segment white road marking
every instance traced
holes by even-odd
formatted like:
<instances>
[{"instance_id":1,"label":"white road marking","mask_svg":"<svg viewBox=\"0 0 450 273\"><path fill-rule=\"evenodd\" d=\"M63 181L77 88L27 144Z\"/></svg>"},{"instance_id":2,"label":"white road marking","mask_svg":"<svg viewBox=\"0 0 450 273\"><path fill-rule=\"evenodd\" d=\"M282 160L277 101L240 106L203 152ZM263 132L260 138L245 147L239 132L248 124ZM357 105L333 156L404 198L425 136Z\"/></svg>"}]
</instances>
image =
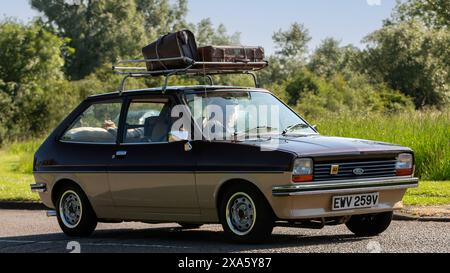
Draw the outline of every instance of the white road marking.
<instances>
[{"instance_id":1,"label":"white road marking","mask_svg":"<svg viewBox=\"0 0 450 273\"><path fill-rule=\"evenodd\" d=\"M131 244L127 243L123 244L119 243L91 243L85 242L87 243L81 243L82 246L107 246L128 247L136 247L149 248L153 247L158 248L166 248L185 249L190 249L193 247L181 246L168 246L164 245L146 244ZM0 243L13 243L34 244L47 244L62 243L66 244L68 242L64 241L40 241L18 240L1 240L0 238Z\"/></svg>"},{"instance_id":2,"label":"white road marking","mask_svg":"<svg viewBox=\"0 0 450 273\"><path fill-rule=\"evenodd\" d=\"M0 242L9 243L34 243L34 241L18 240L0 240Z\"/></svg>"}]
</instances>

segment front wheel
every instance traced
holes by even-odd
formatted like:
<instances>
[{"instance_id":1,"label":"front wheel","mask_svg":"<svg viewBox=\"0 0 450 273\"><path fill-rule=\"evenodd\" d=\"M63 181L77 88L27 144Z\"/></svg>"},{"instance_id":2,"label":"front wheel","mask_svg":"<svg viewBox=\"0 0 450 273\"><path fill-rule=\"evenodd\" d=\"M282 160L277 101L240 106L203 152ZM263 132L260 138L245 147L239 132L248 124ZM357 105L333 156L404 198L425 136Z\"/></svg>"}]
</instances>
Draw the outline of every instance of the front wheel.
<instances>
[{"instance_id":1,"label":"front wheel","mask_svg":"<svg viewBox=\"0 0 450 273\"><path fill-rule=\"evenodd\" d=\"M57 203L57 214L58 222L61 228L66 235L76 237L83 237L91 235L94 231L98 222L97 218L86 196L80 188L71 185L69 185L62 188L59 192Z\"/></svg>"},{"instance_id":2,"label":"front wheel","mask_svg":"<svg viewBox=\"0 0 450 273\"><path fill-rule=\"evenodd\" d=\"M274 219L271 208L267 203L262 194L252 187L247 185L240 186L233 186L226 190L221 199L219 211L220 220L224 230L228 237L234 241L245 243L256 243L264 241L270 238L274 225Z\"/></svg>"},{"instance_id":3,"label":"front wheel","mask_svg":"<svg viewBox=\"0 0 450 273\"><path fill-rule=\"evenodd\" d=\"M360 215L356 215L352 216L346 224L347 228L357 236L365 236L369 237L378 235L385 231L390 225L393 218L393 212L386 212L384 213L374 214Z\"/></svg>"}]
</instances>

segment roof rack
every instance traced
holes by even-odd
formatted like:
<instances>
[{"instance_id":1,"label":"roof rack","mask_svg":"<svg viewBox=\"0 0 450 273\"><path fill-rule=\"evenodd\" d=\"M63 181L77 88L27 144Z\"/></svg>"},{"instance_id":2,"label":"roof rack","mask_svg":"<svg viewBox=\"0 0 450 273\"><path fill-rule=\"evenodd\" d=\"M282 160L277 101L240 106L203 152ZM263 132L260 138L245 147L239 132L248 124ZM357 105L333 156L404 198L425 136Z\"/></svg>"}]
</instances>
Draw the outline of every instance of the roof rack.
<instances>
[{"instance_id":1,"label":"roof rack","mask_svg":"<svg viewBox=\"0 0 450 273\"><path fill-rule=\"evenodd\" d=\"M179 75L201 76L207 78L210 82L211 85L213 85L212 75L237 74L242 74L251 75L257 88L259 87L258 78L254 72L258 71L268 66L268 61L258 62L199 62L187 57L176 57L174 58L148 59L140 60L134 60L120 61L112 67L113 71L124 76L120 84L119 89L120 95L124 90L127 79L132 78L149 77L164 76L165 80L163 88L163 93L167 89L169 77ZM132 65L141 64L170 62L171 61L182 61L187 65L181 68L153 71L148 71L146 66L130 66Z\"/></svg>"}]
</instances>

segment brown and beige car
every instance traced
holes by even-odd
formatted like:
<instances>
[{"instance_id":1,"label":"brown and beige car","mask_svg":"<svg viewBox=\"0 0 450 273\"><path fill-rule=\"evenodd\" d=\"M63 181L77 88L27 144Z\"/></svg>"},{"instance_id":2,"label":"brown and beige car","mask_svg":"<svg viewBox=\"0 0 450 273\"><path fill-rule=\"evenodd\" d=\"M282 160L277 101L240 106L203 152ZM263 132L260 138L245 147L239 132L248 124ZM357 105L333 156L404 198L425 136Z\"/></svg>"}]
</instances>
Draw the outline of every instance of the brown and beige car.
<instances>
[{"instance_id":1,"label":"brown and beige car","mask_svg":"<svg viewBox=\"0 0 450 273\"><path fill-rule=\"evenodd\" d=\"M88 236L94 231L98 222L139 221L149 223L177 222L184 228L196 228L204 224L221 223L225 231L233 240L249 242L261 241L269 237L274 226L321 228L327 225L345 224L357 236L374 236L386 230L390 224L394 210L400 208L402 199L407 189L418 185L418 179L414 177L414 155L411 149L381 142L324 136L267 90L236 87L206 86L160 88L112 93L89 97L61 123L41 146L35 155L34 168L35 184L31 185L32 190L38 192L45 205L52 209L48 214L56 216L63 231L70 236ZM209 123L212 117L206 109L212 105L217 109L226 110L222 118ZM188 128L174 126L181 118L193 124ZM181 106L188 110L174 118L174 109ZM248 111L248 106L268 111Z\"/></svg>"}]
</instances>

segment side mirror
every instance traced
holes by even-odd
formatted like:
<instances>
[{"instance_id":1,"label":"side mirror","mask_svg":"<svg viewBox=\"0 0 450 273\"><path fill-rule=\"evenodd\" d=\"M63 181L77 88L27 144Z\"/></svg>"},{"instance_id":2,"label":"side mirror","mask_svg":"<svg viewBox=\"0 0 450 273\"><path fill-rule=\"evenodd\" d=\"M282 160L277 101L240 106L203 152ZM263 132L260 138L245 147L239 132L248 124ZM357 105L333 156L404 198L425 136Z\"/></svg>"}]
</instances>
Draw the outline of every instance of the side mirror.
<instances>
[{"instance_id":1,"label":"side mirror","mask_svg":"<svg viewBox=\"0 0 450 273\"><path fill-rule=\"evenodd\" d=\"M312 127L317 133L318 131L318 126L316 125L312 125Z\"/></svg>"},{"instance_id":2,"label":"side mirror","mask_svg":"<svg viewBox=\"0 0 450 273\"><path fill-rule=\"evenodd\" d=\"M189 132L187 131L171 131L169 134L169 142L178 142L189 141Z\"/></svg>"}]
</instances>

